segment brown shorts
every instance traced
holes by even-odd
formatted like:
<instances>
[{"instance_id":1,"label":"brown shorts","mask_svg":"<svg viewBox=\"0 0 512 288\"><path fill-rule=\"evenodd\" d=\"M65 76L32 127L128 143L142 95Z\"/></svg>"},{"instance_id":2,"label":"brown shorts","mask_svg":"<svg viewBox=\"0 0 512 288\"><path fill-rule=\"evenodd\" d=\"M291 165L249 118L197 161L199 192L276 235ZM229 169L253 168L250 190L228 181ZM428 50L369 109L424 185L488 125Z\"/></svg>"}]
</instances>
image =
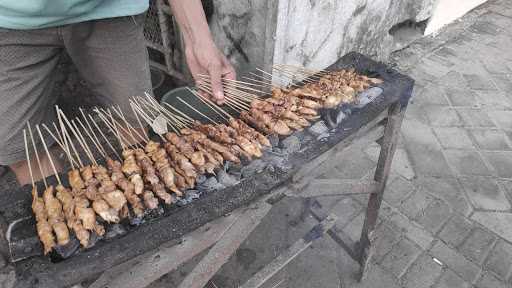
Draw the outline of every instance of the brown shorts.
<instances>
[{"instance_id":1,"label":"brown shorts","mask_svg":"<svg viewBox=\"0 0 512 288\"><path fill-rule=\"evenodd\" d=\"M97 94L105 105L117 104L125 111L129 111L128 97L140 95L151 90L151 83L147 50L145 46L143 33L144 15L131 16L91 21L63 26L33 30L14 30L0 28L0 165L9 165L25 158L22 131L28 120L32 124L45 123L49 124L55 120L54 106L57 100L52 91L56 78L56 68L63 51L67 52L82 76L88 83L92 91Z\"/></svg>"}]
</instances>

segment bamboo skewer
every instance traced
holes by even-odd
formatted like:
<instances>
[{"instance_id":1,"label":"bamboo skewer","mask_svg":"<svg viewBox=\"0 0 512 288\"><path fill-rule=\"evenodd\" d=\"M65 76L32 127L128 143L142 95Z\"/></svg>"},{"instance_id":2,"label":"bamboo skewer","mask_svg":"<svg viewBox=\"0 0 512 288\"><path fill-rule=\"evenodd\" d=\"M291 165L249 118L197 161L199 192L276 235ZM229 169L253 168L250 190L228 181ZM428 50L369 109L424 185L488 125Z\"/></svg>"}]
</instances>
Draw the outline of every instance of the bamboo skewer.
<instances>
[{"instance_id":1,"label":"bamboo skewer","mask_svg":"<svg viewBox=\"0 0 512 288\"><path fill-rule=\"evenodd\" d=\"M69 154L66 147L64 145L62 137L61 137L57 129L57 131L58 136L59 135L58 139L55 135L49 128L46 124L43 123L42 126L49 134L64 152L71 166L74 164L78 166L78 164ZM55 126L56 129L58 128ZM53 123L54 125L56 124L54 123Z\"/></svg>"},{"instance_id":2,"label":"bamboo skewer","mask_svg":"<svg viewBox=\"0 0 512 288\"><path fill-rule=\"evenodd\" d=\"M214 124L218 125L220 123L218 123L206 115L199 111L188 103L179 97L177 97L178 100L183 103L188 107L203 117L207 119Z\"/></svg>"},{"instance_id":3,"label":"bamboo skewer","mask_svg":"<svg viewBox=\"0 0 512 288\"><path fill-rule=\"evenodd\" d=\"M39 135L40 139L42 143L52 168L55 176L59 185L62 185L62 183L55 165L48 148L44 140L43 136L39 127L39 125L36 125L36 129Z\"/></svg>"},{"instance_id":4,"label":"bamboo skewer","mask_svg":"<svg viewBox=\"0 0 512 288\"><path fill-rule=\"evenodd\" d=\"M107 156L106 152L99 142L96 142L89 131L82 122L79 118L76 118L77 122L80 124L81 128L85 131L89 138L103 158L107 158Z\"/></svg>"},{"instance_id":5,"label":"bamboo skewer","mask_svg":"<svg viewBox=\"0 0 512 288\"><path fill-rule=\"evenodd\" d=\"M27 130L23 129L24 141L26 156L27 164L29 172L30 177L31 179L32 187L35 187L35 182L32 169L31 164L29 153L28 143L27 138L26 131Z\"/></svg>"},{"instance_id":6,"label":"bamboo skewer","mask_svg":"<svg viewBox=\"0 0 512 288\"><path fill-rule=\"evenodd\" d=\"M93 119L91 115L88 115L91 121L95 127L97 129L104 140L108 145L109 147L117 157L119 161L120 160L121 161L122 159L117 151L110 142L106 136L103 132L99 127L98 125Z\"/></svg>"},{"instance_id":7,"label":"bamboo skewer","mask_svg":"<svg viewBox=\"0 0 512 288\"><path fill-rule=\"evenodd\" d=\"M225 120L228 120L232 118L228 113L223 110L219 108L224 114L221 113L210 103L207 102L211 102L207 99L203 98L200 94L193 90L189 88L187 89L193 94L201 101L207 106L220 116Z\"/></svg>"},{"instance_id":8,"label":"bamboo skewer","mask_svg":"<svg viewBox=\"0 0 512 288\"><path fill-rule=\"evenodd\" d=\"M83 126L84 129L90 137L91 133L93 137L97 146L98 150L101 150L105 158L107 154L107 153L105 149L98 138L94 131L94 130L88 120L82 108L79 108L80 111L84 121L87 126L88 130L86 129L82 123L79 118L77 118L79 123ZM90 133L88 132L89 130L90 132Z\"/></svg>"},{"instance_id":9,"label":"bamboo skewer","mask_svg":"<svg viewBox=\"0 0 512 288\"><path fill-rule=\"evenodd\" d=\"M27 122L27 126L28 128L29 134L32 144L36 158L39 168L43 183L44 183L45 188L48 188L48 186L45 175L44 170L42 166L38 151L37 150L31 127L29 122Z\"/></svg>"}]
</instances>

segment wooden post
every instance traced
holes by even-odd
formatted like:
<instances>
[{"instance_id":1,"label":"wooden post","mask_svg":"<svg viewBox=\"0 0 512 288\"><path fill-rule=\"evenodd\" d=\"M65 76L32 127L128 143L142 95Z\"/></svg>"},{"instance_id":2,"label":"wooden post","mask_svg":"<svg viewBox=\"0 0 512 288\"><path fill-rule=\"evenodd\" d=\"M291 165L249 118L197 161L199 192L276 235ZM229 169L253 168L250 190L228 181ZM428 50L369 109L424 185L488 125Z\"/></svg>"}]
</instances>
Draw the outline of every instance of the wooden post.
<instances>
[{"instance_id":1,"label":"wooden post","mask_svg":"<svg viewBox=\"0 0 512 288\"><path fill-rule=\"evenodd\" d=\"M374 192L370 196L368 202L365 219L359 243L360 259L361 270L360 271L360 281L364 279L371 258L374 253L373 249L374 235L373 235L378 217L378 213L380 208L387 180L390 172L392 161L396 148L399 133L405 112L406 106L402 107L401 102L397 102L389 106L387 122L384 133L383 141L381 145L381 149L374 177L377 186Z\"/></svg>"}]
</instances>

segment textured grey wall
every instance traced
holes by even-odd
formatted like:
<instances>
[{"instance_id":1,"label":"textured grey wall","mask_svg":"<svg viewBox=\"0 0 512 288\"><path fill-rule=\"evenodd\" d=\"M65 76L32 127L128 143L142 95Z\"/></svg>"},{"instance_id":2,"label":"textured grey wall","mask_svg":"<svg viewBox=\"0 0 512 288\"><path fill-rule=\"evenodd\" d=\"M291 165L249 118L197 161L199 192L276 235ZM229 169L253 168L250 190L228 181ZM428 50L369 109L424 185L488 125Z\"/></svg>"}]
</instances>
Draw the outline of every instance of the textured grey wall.
<instances>
[{"instance_id":1,"label":"textured grey wall","mask_svg":"<svg viewBox=\"0 0 512 288\"><path fill-rule=\"evenodd\" d=\"M427 19L431 16L434 0L242 0L238 1L218 0L215 3L215 12L211 22L211 26L217 42L232 60L240 71L245 72L251 67L269 67L273 63L295 64L309 67L322 68L327 66L343 55L351 51L356 51L384 61L396 47L395 39L389 34L389 30L396 24L409 20L419 22Z\"/></svg>"}]
</instances>

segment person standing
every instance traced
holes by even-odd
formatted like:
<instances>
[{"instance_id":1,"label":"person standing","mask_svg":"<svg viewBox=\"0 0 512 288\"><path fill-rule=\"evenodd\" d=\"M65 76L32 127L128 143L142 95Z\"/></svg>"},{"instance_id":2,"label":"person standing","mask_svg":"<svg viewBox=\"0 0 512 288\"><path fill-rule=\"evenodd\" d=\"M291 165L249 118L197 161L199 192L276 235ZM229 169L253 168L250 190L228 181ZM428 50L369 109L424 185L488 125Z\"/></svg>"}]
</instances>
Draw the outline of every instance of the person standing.
<instances>
[{"instance_id":1,"label":"person standing","mask_svg":"<svg viewBox=\"0 0 512 288\"><path fill-rule=\"evenodd\" d=\"M10 166L21 185L29 183L27 164L25 160L22 130L28 121L33 124L54 122L56 117L53 107L57 100L53 95L56 68L63 51L67 52L81 75L87 82L93 92L99 96L104 105L119 105L124 111L129 111L128 97L139 95L151 90L151 82L147 51L145 45L143 32L145 12L149 6L149 0L0 0L0 165ZM235 71L227 59L216 46L211 35L200 0L168 0L169 4L182 32L185 46L185 56L191 75L206 74L211 76L214 100L221 104L224 98L221 81L222 78L236 79ZM48 166L48 159L42 158L43 165ZM53 144L49 137L46 144ZM46 175L36 175L38 179Z\"/></svg>"}]
</instances>

